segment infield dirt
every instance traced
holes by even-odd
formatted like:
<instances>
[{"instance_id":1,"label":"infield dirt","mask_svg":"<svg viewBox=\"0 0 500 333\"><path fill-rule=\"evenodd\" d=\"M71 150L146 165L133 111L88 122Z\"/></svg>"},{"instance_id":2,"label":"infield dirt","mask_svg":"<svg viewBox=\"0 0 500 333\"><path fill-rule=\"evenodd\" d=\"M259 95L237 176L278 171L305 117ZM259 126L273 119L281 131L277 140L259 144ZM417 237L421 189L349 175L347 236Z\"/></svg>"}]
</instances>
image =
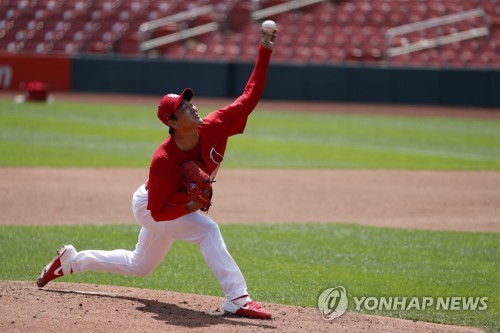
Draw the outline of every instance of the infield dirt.
<instances>
[{"instance_id":1,"label":"infield dirt","mask_svg":"<svg viewBox=\"0 0 500 333\"><path fill-rule=\"evenodd\" d=\"M256 320L223 315L221 308L222 298L217 297L122 287L84 284L52 283L43 289L36 288L33 282L7 281L0 281L0 311L1 315L0 324L1 332L193 332L216 332L220 333L247 332L365 332L375 333L396 332L416 333L427 332L483 332L479 329L357 314L349 312L333 321L324 321L317 309L301 307L262 303L275 316L270 320Z\"/></svg>"}]
</instances>

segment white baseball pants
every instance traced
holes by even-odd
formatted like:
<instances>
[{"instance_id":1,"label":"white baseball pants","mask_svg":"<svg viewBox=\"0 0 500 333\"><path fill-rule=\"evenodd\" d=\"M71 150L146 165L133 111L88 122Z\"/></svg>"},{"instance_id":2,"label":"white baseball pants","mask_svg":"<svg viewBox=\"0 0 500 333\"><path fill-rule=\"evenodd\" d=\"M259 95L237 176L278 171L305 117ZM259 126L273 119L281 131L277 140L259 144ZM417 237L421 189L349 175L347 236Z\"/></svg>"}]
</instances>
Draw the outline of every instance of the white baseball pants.
<instances>
[{"instance_id":1,"label":"white baseball pants","mask_svg":"<svg viewBox=\"0 0 500 333\"><path fill-rule=\"evenodd\" d=\"M190 213L173 221L155 222L147 208L148 194L143 184L134 194L132 202L132 209L137 222L142 226L134 252L120 249L111 251L89 250L78 252L72 263L72 268L74 273L89 271L108 272L126 274L142 277L151 274L162 261L169 251L175 240L183 240L198 244L207 264L218 280L226 297L230 300L247 294L247 288L245 280L239 268L227 249L217 224L208 216L199 212Z\"/></svg>"}]
</instances>

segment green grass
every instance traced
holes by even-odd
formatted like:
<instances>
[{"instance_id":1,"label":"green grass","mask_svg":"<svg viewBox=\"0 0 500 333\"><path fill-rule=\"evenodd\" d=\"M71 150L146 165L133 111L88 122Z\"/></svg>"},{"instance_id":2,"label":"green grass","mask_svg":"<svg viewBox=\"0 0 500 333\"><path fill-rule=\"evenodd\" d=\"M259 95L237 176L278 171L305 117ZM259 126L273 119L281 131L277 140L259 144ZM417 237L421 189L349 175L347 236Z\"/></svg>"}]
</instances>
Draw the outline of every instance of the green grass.
<instances>
[{"instance_id":1,"label":"green grass","mask_svg":"<svg viewBox=\"0 0 500 333\"><path fill-rule=\"evenodd\" d=\"M236 136L230 140L224 163L225 167L290 168L358 168L464 170L500 170L500 120L368 115L353 115L338 113L311 113L275 112L259 109L250 118L245 135ZM35 103L17 104L8 100L0 99L0 166L107 166L133 166L148 167L152 153L160 142L168 135L166 129L156 118L156 106L82 104L57 101L52 104L39 104ZM205 114L209 111L200 106L201 112Z\"/></svg>"},{"instance_id":2,"label":"green grass","mask_svg":"<svg viewBox=\"0 0 500 333\"><path fill-rule=\"evenodd\" d=\"M299 224L269 225L222 225L221 229L229 249L245 275L251 293L257 300L311 307L315 307L318 295L326 288L342 285L347 288L350 297L372 296L441 297L453 296L488 297L488 309L483 311L439 311L428 309L424 311L365 311L365 313L397 317L416 320L481 327L493 332L499 329L500 234L490 233L438 232L369 227L340 224ZM0 279L34 280L44 264L51 259L56 248L64 243L73 243L77 249L133 249L137 240L138 226L74 226L22 227L6 226L0 227L0 255L2 259ZM176 242L168 256L150 277L144 278L92 272L64 277L60 281L130 286L222 296L220 288L195 245L183 242ZM354 302L350 299L349 310L354 311Z\"/></svg>"}]
</instances>

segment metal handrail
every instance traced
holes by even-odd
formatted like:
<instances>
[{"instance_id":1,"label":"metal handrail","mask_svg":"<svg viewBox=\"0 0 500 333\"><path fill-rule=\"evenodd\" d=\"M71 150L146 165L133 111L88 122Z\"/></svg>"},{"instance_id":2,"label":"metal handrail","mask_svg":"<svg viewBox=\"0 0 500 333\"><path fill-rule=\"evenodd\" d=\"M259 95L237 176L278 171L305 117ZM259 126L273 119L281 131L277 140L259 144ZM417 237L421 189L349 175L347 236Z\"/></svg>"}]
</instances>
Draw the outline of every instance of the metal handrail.
<instances>
[{"instance_id":1,"label":"metal handrail","mask_svg":"<svg viewBox=\"0 0 500 333\"><path fill-rule=\"evenodd\" d=\"M278 14L293 10L310 5L321 2L326 0L295 0L293 1L289 1L285 3L270 7L254 11L252 14L252 19L256 21L260 20L267 17Z\"/></svg>"},{"instance_id":2,"label":"metal handrail","mask_svg":"<svg viewBox=\"0 0 500 333\"><path fill-rule=\"evenodd\" d=\"M403 46L398 47L394 47L387 50L387 56L392 57L404 54L432 48L451 43L485 36L489 35L489 30L484 27L479 28L475 28L465 31L447 35L442 36L431 39L424 39L414 43Z\"/></svg>"},{"instance_id":3,"label":"metal handrail","mask_svg":"<svg viewBox=\"0 0 500 333\"><path fill-rule=\"evenodd\" d=\"M436 47L442 45L464 40L481 37L489 35L490 25L488 17L484 10L480 9L475 9L464 12L457 13L408 24L388 29L385 33L386 48L385 53L386 58ZM440 36L433 38L420 40L414 43L410 43L406 45L394 47L390 47L391 39L396 36L410 33L416 31L439 27L445 25L481 16L485 17L486 27L473 28L468 30Z\"/></svg>"},{"instance_id":4,"label":"metal handrail","mask_svg":"<svg viewBox=\"0 0 500 333\"><path fill-rule=\"evenodd\" d=\"M142 34L158 28L169 24L194 18L214 11L214 5L208 5L202 7L196 8L182 12L169 16L157 19L143 23L139 26L139 30Z\"/></svg>"},{"instance_id":5,"label":"metal handrail","mask_svg":"<svg viewBox=\"0 0 500 333\"><path fill-rule=\"evenodd\" d=\"M215 31L219 29L219 24L215 22L202 25L188 29L183 30L164 36L152 39L141 43L140 46L140 50L144 52L157 47L168 44L172 43L179 40L186 39L199 35L210 32Z\"/></svg>"},{"instance_id":6,"label":"metal handrail","mask_svg":"<svg viewBox=\"0 0 500 333\"><path fill-rule=\"evenodd\" d=\"M219 25L217 22L213 22L180 31L164 36L147 40L147 33L167 25L195 18L202 15L214 12L215 9L213 5L209 5L197 8L196 8L169 16L142 23L139 28L140 44L139 49L143 52L180 40L189 38L219 29Z\"/></svg>"}]
</instances>

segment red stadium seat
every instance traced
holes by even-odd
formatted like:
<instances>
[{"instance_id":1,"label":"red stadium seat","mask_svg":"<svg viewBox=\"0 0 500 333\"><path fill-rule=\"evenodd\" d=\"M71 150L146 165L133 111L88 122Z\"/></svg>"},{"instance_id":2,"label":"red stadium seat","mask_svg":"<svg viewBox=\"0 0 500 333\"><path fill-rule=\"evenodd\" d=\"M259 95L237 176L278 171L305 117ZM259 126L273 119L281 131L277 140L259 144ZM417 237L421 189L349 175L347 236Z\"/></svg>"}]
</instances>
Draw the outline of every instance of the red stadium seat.
<instances>
[{"instance_id":1,"label":"red stadium seat","mask_svg":"<svg viewBox=\"0 0 500 333\"><path fill-rule=\"evenodd\" d=\"M246 2L236 3L233 8L229 11L228 16L228 26L231 31L236 32L242 32L245 28L247 26L251 23L251 18L252 8L251 4Z\"/></svg>"},{"instance_id":2,"label":"red stadium seat","mask_svg":"<svg viewBox=\"0 0 500 333\"><path fill-rule=\"evenodd\" d=\"M150 0L0 0L0 48L12 52L45 52L49 53L103 52L139 55L137 32L142 23L208 4L216 6L216 11L188 21L176 23L153 32L152 37L164 36L183 29L218 20L222 22L220 30L191 38L189 43L181 42L159 48L156 52L163 53L168 57L198 59L254 60L255 54L255 45L260 39L259 22L252 21L251 14L257 9L287 2L283 0L249 1L219 0L155 1ZM500 2L485 0L402 1L398 0L343 0L339 1L325 1L269 17L277 21L279 29L278 46L273 57L279 61L337 63L345 61L386 63L382 55L385 49L384 33L388 28L412 22L481 7L490 15L491 28L489 38L473 39L393 58L387 63L401 65L432 66L496 66L500 53ZM402 35L390 41L391 46L401 46L406 43L438 37L436 30L429 29L420 33ZM442 29L444 34L451 34L467 30L472 27L482 27L487 23L482 19L472 19L459 23L449 24Z\"/></svg>"},{"instance_id":3,"label":"red stadium seat","mask_svg":"<svg viewBox=\"0 0 500 333\"><path fill-rule=\"evenodd\" d=\"M124 36L117 41L116 50L116 52L120 54L131 55L140 55L141 53L139 46L140 41L139 40L138 33L136 32L132 32L130 33L125 33Z\"/></svg>"}]
</instances>

